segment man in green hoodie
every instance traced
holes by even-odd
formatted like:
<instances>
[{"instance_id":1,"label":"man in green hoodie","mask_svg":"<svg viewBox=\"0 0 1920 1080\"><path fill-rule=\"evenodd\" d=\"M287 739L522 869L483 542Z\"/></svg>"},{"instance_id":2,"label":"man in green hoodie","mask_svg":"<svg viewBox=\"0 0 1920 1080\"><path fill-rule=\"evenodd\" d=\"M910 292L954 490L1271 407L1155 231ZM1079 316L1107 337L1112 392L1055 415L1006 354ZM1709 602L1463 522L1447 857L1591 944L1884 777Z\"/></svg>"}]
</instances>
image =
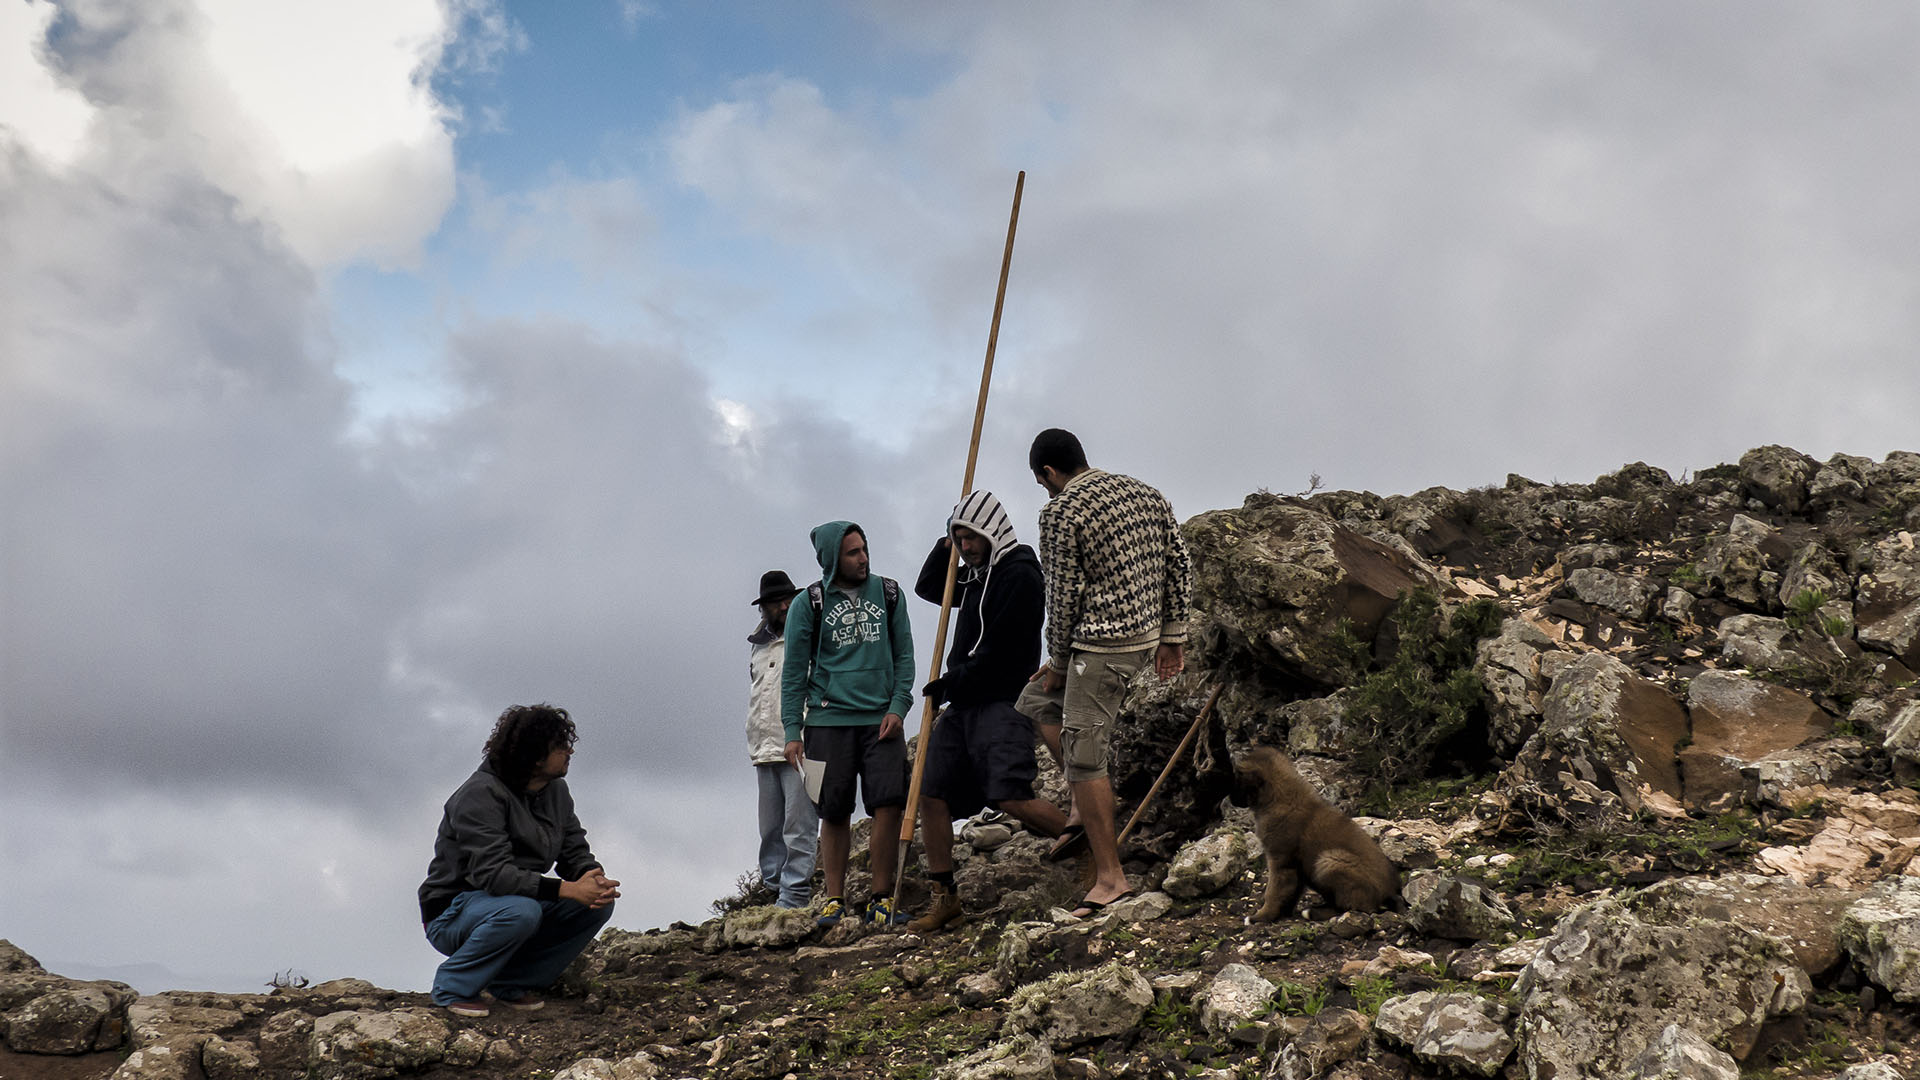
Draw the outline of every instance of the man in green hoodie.
<instances>
[{"instance_id":1,"label":"man in green hoodie","mask_svg":"<svg viewBox=\"0 0 1920 1080\"><path fill-rule=\"evenodd\" d=\"M823 576L788 612L786 661L782 674L782 714L788 762L802 769L802 757L826 763L817 804L821 821L820 858L827 898L818 921L828 926L842 919L856 780L866 809L874 819L870 845L872 896L864 918L884 925L909 921L892 896L901 818L908 787L903 717L910 709L915 671L910 623L895 580L870 575L865 531L850 521L832 521L812 529L811 537Z\"/></svg>"}]
</instances>

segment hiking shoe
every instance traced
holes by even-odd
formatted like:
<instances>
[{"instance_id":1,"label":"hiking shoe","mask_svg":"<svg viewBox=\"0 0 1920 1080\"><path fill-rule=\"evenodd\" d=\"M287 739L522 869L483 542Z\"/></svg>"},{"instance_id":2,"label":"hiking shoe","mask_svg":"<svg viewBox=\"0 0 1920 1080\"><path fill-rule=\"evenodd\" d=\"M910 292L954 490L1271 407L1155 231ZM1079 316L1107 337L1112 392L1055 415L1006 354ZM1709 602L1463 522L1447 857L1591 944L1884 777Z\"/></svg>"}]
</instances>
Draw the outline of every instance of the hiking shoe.
<instances>
[{"instance_id":1,"label":"hiking shoe","mask_svg":"<svg viewBox=\"0 0 1920 1080\"><path fill-rule=\"evenodd\" d=\"M545 1004L544 998L536 992L528 991L515 996L508 997L496 994L494 999L509 1008L521 1011L535 1011L543 1008Z\"/></svg>"},{"instance_id":2,"label":"hiking shoe","mask_svg":"<svg viewBox=\"0 0 1920 1080\"><path fill-rule=\"evenodd\" d=\"M445 1006L447 1011L458 1016L472 1018L483 1018L490 1015L490 1009L486 1002L479 1000L453 1002Z\"/></svg>"},{"instance_id":3,"label":"hiking shoe","mask_svg":"<svg viewBox=\"0 0 1920 1080\"><path fill-rule=\"evenodd\" d=\"M911 918L908 913L899 909L895 898L887 896L869 902L865 915L865 922L883 925L905 925Z\"/></svg>"},{"instance_id":4,"label":"hiking shoe","mask_svg":"<svg viewBox=\"0 0 1920 1080\"><path fill-rule=\"evenodd\" d=\"M823 927L836 925L840 922L845 912L845 906L841 897L830 897L821 908L820 913L816 920L816 925Z\"/></svg>"},{"instance_id":5,"label":"hiking shoe","mask_svg":"<svg viewBox=\"0 0 1920 1080\"><path fill-rule=\"evenodd\" d=\"M940 929L964 915L963 908L957 893L937 881L932 886L932 901L927 913L907 924L908 930L915 933L927 933Z\"/></svg>"}]
</instances>

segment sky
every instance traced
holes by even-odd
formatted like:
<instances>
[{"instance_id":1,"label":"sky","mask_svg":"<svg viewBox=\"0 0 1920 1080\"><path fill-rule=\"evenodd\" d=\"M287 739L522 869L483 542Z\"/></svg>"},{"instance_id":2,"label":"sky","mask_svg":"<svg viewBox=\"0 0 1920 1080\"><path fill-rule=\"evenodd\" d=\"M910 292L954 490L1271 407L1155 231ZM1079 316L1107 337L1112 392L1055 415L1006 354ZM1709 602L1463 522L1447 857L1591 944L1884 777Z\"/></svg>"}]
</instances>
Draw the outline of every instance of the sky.
<instances>
[{"instance_id":1,"label":"sky","mask_svg":"<svg viewBox=\"0 0 1920 1080\"><path fill-rule=\"evenodd\" d=\"M565 705L582 730L571 784L596 854L625 886L613 923L633 930L699 919L755 864L754 787L743 735L752 598L763 569L816 577L808 529L844 517L867 526L876 572L910 580L959 494L1016 174L1027 174L977 473L1031 542L1041 500L1023 455L1041 427L1076 430L1095 464L1155 483L1182 517L1309 485L1392 493L1501 484L1508 473L1578 483L1638 460L1680 475L1776 442L1822 457L1920 448L1908 418L1920 389L1919 8L1897 3L979 3L372 0L0 0L0 932L59 972L142 968L139 988L256 989L280 971L423 990L436 963L413 906L442 802L474 766L494 715L517 701ZM925 670L937 610L911 606Z\"/></svg>"}]
</instances>

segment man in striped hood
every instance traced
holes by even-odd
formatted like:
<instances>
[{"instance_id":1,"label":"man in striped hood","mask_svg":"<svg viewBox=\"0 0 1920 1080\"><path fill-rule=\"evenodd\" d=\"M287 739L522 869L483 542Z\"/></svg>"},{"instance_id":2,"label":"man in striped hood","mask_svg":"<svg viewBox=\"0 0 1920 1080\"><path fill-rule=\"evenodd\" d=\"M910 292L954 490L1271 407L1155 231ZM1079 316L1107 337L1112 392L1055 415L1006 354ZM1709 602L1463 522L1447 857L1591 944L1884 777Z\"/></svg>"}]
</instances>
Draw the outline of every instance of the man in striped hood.
<instances>
[{"instance_id":1,"label":"man in striped hood","mask_svg":"<svg viewBox=\"0 0 1920 1080\"><path fill-rule=\"evenodd\" d=\"M1034 795L1036 772L1033 723L1012 706L1039 661L1045 593L1038 557L1030 546L1017 543L1008 517L992 493L978 490L959 502L949 520L947 533L934 545L916 581L915 594L936 605L942 600L952 549L957 545L960 555L953 601L958 614L944 674L923 688L927 698L949 706L937 721L924 752L928 754L920 806L933 901L929 911L908 927L924 933L944 926L963 914L953 877L952 820L971 816L991 805L1018 818L1045 836L1059 836L1066 820L1058 808Z\"/></svg>"}]
</instances>

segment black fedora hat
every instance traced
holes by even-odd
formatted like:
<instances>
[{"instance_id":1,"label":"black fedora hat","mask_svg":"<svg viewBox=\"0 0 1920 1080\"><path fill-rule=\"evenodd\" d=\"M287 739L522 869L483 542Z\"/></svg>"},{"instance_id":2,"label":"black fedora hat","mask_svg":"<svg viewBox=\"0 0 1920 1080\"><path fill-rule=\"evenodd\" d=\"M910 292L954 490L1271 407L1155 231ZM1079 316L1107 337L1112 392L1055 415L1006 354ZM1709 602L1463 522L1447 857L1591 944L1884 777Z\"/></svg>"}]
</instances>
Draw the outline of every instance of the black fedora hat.
<instances>
[{"instance_id":1,"label":"black fedora hat","mask_svg":"<svg viewBox=\"0 0 1920 1080\"><path fill-rule=\"evenodd\" d=\"M771 603L790 598L801 590L793 584L787 573L782 570L771 570L762 575L760 585L760 595L749 603L756 605Z\"/></svg>"}]
</instances>

